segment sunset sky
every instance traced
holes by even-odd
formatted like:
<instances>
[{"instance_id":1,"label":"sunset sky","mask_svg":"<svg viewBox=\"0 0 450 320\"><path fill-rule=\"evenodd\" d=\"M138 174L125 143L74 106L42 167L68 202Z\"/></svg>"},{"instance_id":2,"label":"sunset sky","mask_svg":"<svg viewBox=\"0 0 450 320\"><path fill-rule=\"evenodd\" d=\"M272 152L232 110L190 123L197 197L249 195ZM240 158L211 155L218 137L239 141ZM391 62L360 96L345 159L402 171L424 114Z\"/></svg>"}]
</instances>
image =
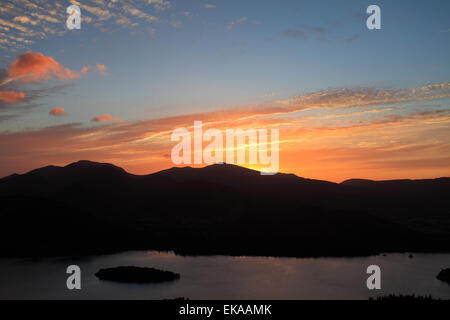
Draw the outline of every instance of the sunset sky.
<instances>
[{"instance_id":1,"label":"sunset sky","mask_svg":"<svg viewBox=\"0 0 450 320\"><path fill-rule=\"evenodd\" d=\"M341 1L167 0L105 0L75 1L16 0L0 2L0 177L48 165L64 165L83 159L112 163L138 175L173 167L170 155L175 142L169 141L172 131L181 127L191 128L196 120L203 120L204 127L224 130L228 128L278 128L280 132L280 170L305 177L339 182L350 178L385 179L410 178L432 178L450 175L450 4L449 0L415 1ZM74 3L81 7L81 30L66 30L66 7ZM381 30L368 30L366 8L373 3L381 7Z\"/></svg>"}]
</instances>

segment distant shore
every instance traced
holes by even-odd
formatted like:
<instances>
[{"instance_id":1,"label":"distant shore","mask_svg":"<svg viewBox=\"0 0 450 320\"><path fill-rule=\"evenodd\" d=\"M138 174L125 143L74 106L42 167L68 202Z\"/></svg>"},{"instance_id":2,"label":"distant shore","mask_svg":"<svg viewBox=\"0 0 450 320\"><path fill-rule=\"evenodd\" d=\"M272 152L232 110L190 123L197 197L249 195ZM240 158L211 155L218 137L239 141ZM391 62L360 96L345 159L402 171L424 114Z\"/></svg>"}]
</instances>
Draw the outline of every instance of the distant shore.
<instances>
[{"instance_id":1,"label":"distant shore","mask_svg":"<svg viewBox=\"0 0 450 320\"><path fill-rule=\"evenodd\" d=\"M386 252L450 252L450 204L447 197L450 192L450 179L375 181L353 179L341 184L307 179L288 174L261 176L259 172L232 165L214 165L203 168L175 168L144 176L134 176L113 165L86 161L81 161L64 167L51 166L37 169L23 175L15 175L0 180L0 256L19 256L30 257L104 254L132 250L149 250L172 251L184 255L208 255L312 257L345 257L374 255Z\"/></svg>"}]
</instances>

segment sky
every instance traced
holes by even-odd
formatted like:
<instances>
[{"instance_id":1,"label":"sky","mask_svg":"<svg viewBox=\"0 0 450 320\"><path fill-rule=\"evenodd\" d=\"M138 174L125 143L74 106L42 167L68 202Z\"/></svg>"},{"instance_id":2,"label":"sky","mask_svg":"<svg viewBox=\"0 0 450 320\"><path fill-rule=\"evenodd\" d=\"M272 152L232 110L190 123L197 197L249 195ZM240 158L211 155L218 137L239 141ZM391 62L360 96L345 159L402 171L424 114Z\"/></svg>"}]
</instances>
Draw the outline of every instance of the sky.
<instances>
[{"instance_id":1,"label":"sky","mask_svg":"<svg viewBox=\"0 0 450 320\"><path fill-rule=\"evenodd\" d=\"M196 120L202 120L204 127L222 130L229 128L278 128L280 132L280 170L304 177L338 182L352 178L376 179L432 178L450 176L450 41L449 1L372 1L350 0L340 1L160 0L100 0L78 1L17 0L0 2L0 177L48 165L65 165L82 159L113 163L134 174L145 174L172 167L171 151L175 144L170 138L173 131L182 127L191 128ZM381 10L381 30L369 30L366 26L367 6L377 4ZM81 29L68 30L66 8L73 3L81 8Z\"/></svg>"}]
</instances>

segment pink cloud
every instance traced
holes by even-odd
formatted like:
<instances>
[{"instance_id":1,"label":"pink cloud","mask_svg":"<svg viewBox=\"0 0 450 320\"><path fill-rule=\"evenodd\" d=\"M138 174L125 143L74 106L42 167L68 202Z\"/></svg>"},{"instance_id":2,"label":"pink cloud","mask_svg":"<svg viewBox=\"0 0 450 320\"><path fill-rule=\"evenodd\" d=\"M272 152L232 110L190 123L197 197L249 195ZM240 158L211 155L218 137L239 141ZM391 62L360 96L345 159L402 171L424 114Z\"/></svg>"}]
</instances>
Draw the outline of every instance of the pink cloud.
<instances>
[{"instance_id":1,"label":"pink cloud","mask_svg":"<svg viewBox=\"0 0 450 320\"><path fill-rule=\"evenodd\" d=\"M16 103L21 102L24 100L25 96L26 95L22 92L6 91L0 91L0 101L2 101L12 103Z\"/></svg>"},{"instance_id":2,"label":"pink cloud","mask_svg":"<svg viewBox=\"0 0 450 320\"><path fill-rule=\"evenodd\" d=\"M66 112L64 108L56 107L52 109L49 113L50 115L57 116L65 115L66 113Z\"/></svg>"},{"instance_id":3,"label":"pink cloud","mask_svg":"<svg viewBox=\"0 0 450 320\"><path fill-rule=\"evenodd\" d=\"M98 72L103 75L107 74L106 73L106 66L103 64L97 64L96 69L97 67Z\"/></svg>"},{"instance_id":4,"label":"pink cloud","mask_svg":"<svg viewBox=\"0 0 450 320\"><path fill-rule=\"evenodd\" d=\"M56 78L63 80L79 78L80 76L78 73L74 72L68 68L65 68L51 57L45 56L41 53L30 52L17 56L16 60L11 65L7 72L9 77L25 83L42 81L43 80L49 80Z\"/></svg>"},{"instance_id":5,"label":"pink cloud","mask_svg":"<svg viewBox=\"0 0 450 320\"><path fill-rule=\"evenodd\" d=\"M112 116L108 114L104 114L106 115L94 116L91 121L96 122L122 122L122 120L121 120L116 117L110 117Z\"/></svg>"}]
</instances>

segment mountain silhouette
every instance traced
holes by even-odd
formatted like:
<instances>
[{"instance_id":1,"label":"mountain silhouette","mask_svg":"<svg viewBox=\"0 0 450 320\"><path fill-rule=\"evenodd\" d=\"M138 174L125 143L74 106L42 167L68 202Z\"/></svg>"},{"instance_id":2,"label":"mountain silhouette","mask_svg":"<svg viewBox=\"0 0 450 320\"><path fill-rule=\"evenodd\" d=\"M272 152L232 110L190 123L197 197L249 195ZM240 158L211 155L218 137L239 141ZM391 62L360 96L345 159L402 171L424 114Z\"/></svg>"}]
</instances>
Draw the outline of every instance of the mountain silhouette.
<instances>
[{"instance_id":1,"label":"mountain silhouette","mask_svg":"<svg viewBox=\"0 0 450 320\"><path fill-rule=\"evenodd\" d=\"M262 175L257 171L229 164L217 164L201 168L177 167L146 175L133 175L114 165L82 160L64 167L48 166L20 175L16 174L0 179L1 222L0 229L0 256L80 255L138 249L172 250L186 254L215 254L292 256L359 255L398 251L448 251L450 247L450 215L448 195L450 191L450 179L376 181L357 179L336 183L302 178L291 174Z\"/></svg>"}]
</instances>

